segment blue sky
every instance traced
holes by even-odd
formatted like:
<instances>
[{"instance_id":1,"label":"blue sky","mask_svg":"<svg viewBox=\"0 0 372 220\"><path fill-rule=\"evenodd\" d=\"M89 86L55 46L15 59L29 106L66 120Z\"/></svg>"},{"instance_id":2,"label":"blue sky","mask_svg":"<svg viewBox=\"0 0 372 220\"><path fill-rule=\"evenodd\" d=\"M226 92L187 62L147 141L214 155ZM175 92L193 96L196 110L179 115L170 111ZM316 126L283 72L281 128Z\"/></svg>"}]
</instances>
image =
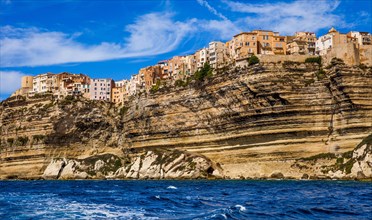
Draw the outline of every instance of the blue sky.
<instances>
[{"instance_id":1,"label":"blue sky","mask_svg":"<svg viewBox=\"0 0 372 220\"><path fill-rule=\"evenodd\" d=\"M278 31L283 35L293 35L295 31L313 31L319 36L324 34L333 26L342 33L352 30L372 32L372 0L333 1L329 0L270 1L216 0L141 1L97 0L54 0L44 1L0 0L0 100L4 99L20 86L20 78L24 75L34 75L46 72L63 72L84 73L94 78L102 77L117 80L129 78L131 74L137 73L140 68L157 63L158 60L167 59L175 55L189 54L215 40L228 41L234 34L255 29L267 29Z\"/></svg>"}]
</instances>

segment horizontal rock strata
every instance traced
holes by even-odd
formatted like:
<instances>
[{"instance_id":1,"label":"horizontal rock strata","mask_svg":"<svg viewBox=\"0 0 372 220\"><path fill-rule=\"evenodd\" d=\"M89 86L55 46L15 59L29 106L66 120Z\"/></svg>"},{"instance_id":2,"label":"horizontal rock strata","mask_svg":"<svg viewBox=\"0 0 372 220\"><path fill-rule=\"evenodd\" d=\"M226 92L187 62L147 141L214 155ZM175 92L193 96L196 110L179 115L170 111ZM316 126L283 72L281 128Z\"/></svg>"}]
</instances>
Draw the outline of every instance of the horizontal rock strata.
<instances>
[{"instance_id":1,"label":"horizontal rock strata","mask_svg":"<svg viewBox=\"0 0 372 220\"><path fill-rule=\"evenodd\" d=\"M229 68L219 71L214 77L201 81L193 81L184 87L165 87L154 93L139 95L120 108L104 102L84 100L54 100L49 97L42 97L30 100L8 100L2 103L0 110L1 115L0 178L40 178L53 158L66 158L65 166L75 166L67 160L75 161L97 155L111 154L123 159L133 152L142 153L164 149L178 150L195 155L201 155L220 167L221 176L233 178L266 178L280 176L298 178L302 178L305 172L294 165L302 166L298 159L326 153L339 154L352 151L365 137L372 133L372 69L355 67L338 64L324 68L324 74L316 64L287 63L261 64L246 68ZM120 174L123 178L135 178L144 175L166 177L164 172L157 166L145 171L138 168L134 159L133 170L121 169ZM142 162L149 164L155 156L148 155ZM321 175L309 168L306 176ZM80 177L91 178L89 172ZM331 165L335 162L323 160Z\"/></svg>"}]
</instances>

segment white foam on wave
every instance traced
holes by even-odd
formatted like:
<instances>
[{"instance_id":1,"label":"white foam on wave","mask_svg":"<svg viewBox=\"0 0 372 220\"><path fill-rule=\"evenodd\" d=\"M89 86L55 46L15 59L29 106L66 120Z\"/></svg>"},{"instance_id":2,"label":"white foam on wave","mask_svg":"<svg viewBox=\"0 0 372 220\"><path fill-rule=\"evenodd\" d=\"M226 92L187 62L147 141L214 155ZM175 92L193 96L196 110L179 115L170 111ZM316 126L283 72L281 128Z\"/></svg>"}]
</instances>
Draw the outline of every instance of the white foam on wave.
<instances>
[{"instance_id":1,"label":"white foam on wave","mask_svg":"<svg viewBox=\"0 0 372 220\"><path fill-rule=\"evenodd\" d=\"M145 211L139 207L139 209L131 208L109 204L104 204L88 203L68 200L55 197L39 197L36 203L28 204L24 207L28 212L27 217L34 218L43 218L46 216L50 216L55 217L60 215L64 216L61 218L72 219L112 219L116 218L133 219L131 218L140 219L158 219L156 218L145 217ZM49 207L46 210L45 207Z\"/></svg>"},{"instance_id":2,"label":"white foam on wave","mask_svg":"<svg viewBox=\"0 0 372 220\"><path fill-rule=\"evenodd\" d=\"M167 189L177 189L177 187L170 185L172 186L168 186Z\"/></svg>"},{"instance_id":3,"label":"white foam on wave","mask_svg":"<svg viewBox=\"0 0 372 220\"><path fill-rule=\"evenodd\" d=\"M237 209L238 207L241 212L246 211L246 208L243 206L241 205L237 205L235 206Z\"/></svg>"}]
</instances>

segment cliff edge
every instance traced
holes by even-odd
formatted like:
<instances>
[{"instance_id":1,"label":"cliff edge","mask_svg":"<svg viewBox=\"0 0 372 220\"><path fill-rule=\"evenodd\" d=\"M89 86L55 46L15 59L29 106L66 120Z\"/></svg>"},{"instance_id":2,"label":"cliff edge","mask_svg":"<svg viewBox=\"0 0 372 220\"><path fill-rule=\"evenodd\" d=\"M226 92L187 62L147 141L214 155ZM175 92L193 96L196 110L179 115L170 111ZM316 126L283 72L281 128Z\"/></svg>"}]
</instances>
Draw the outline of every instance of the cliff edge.
<instances>
[{"instance_id":1,"label":"cliff edge","mask_svg":"<svg viewBox=\"0 0 372 220\"><path fill-rule=\"evenodd\" d=\"M177 86L164 86L154 93L141 94L133 98L123 106L117 107L109 103L79 99L54 100L51 96L38 96L31 99L14 98L2 102L0 110L1 116L0 179L21 178L208 178L311 178L341 178L336 168L327 170L320 167L334 166L340 156L352 151L366 137L372 133L372 68L351 67L340 63L329 66L323 70L316 64L286 62L259 64L249 67L220 69L216 75L201 81L196 80ZM356 158L365 158L353 170L354 175L349 178L370 178L370 144L354 153ZM176 164L177 157L172 157L170 152L180 152L184 157L179 165L186 172L172 172L167 175L165 170L161 171L168 163ZM163 154L172 159L166 163L156 163L158 157ZM99 159L111 168L95 169L96 164ZM116 166L108 165L112 163L100 159L100 155L106 155ZM145 173L136 164L149 163ZM324 158L307 159L318 155L329 155ZM205 161L196 166L192 165L197 161ZM60 175L69 170L69 176ZM86 160L92 162L84 165ZM128 174L132 170L135 175Z\"/></svg>"}]
</instances>

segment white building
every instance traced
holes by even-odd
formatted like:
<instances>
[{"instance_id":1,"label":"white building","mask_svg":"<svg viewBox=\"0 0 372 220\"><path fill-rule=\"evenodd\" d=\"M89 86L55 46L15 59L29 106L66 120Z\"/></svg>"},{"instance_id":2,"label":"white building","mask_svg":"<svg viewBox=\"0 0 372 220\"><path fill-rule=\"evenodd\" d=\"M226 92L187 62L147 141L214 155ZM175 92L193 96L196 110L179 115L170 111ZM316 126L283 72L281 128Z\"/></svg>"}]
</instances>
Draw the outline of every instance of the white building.
<instances>
[{"instance_id":1,"label":"white building","mask_svg":"<svg viewBox=\"0 0 372 220\"><path fill-rule=\"evenodd\" d=\"M115 87L125 87L125 85L130 81L126 80L121 80L119 81L115 81Z\"/></svg>"},{"instance_id":2,"label":"white building","mask_svg":"<svg viewBox=\"0 0 372 220\"><path fill-rule=\"evenodd\" d=\"M210 42L209 45L208 49L209 51L209 61L212 68L216 68L224 64L225 60L226 62L225 56L226 52L225 43L216 41L212 42Z\"/></svg>"},{"instance_id":3,"label":"white building","mask_svg":"<svg viewBox=\"0 0 372 220\"><path fill-rule=\"evenodd\" d=\"M40 74L34 77L33 78L33 92L35 93L54 92L54 90L58 90L58 83L56 75L55 75L51 73L46 73L44 74Z\"/></svg>"},{"instance_id":4,"label":"white building","mask_svg":"<svg viewBox=\"0 0 372 220\"><path fill-rule=\"evenodd\" d=\"M111 94L112 88L114 85L114 83L112 79L91 79L90 90L90 96L92 100L100 100L111 101Z\"/></svg>"},{"instance_id":5,"label":"white building","mask_svg":"<svg viewBox=\"0 0 372 220\"><path fill-rule=\"evenodd\" d=\"M333 45L333 37L331 33L329 33L323 36L319 37L315 44L316 48L316 50L315 50L318 55L323 55L327 54L327 50L331 49Z\"/></svg>"},{"instance_id":6,"label":"white building","mask_svg":"<svg viewBox=\"0 0 372 220\"><path fill-rule=\"evenodd\" d=\"M141 87L139 77L139 75L137 74L133 75L132 74L130 81L129 79L128 87L127 92L128 90L129 95L131 95L131 96L136 94L140 91Z\"/></svg>"},{"instance_id":7,"label":"white building","mask_svg":"<svg viewBox=\"0 0 372 220\"><path fill-rule=\"evenodd\" d=\"M347 34L350 36L356 38L359 45L370 45L372 44L371 40L372 42L372 37L370 33L366 32L364 32L352 31Z\"/></svg>"},{"instance_id":8,"label":"white building","mask_svg":"<svg viewBox=\"0 0 372 220\"><path fill-rule=\"evenodd\" d=\"M206 62L209 62L209 50L206 48L204 48L197 51L198 54L199 52L199 58L197 62L197 68L202 68Z\"/></svg>"}]
</instances>

